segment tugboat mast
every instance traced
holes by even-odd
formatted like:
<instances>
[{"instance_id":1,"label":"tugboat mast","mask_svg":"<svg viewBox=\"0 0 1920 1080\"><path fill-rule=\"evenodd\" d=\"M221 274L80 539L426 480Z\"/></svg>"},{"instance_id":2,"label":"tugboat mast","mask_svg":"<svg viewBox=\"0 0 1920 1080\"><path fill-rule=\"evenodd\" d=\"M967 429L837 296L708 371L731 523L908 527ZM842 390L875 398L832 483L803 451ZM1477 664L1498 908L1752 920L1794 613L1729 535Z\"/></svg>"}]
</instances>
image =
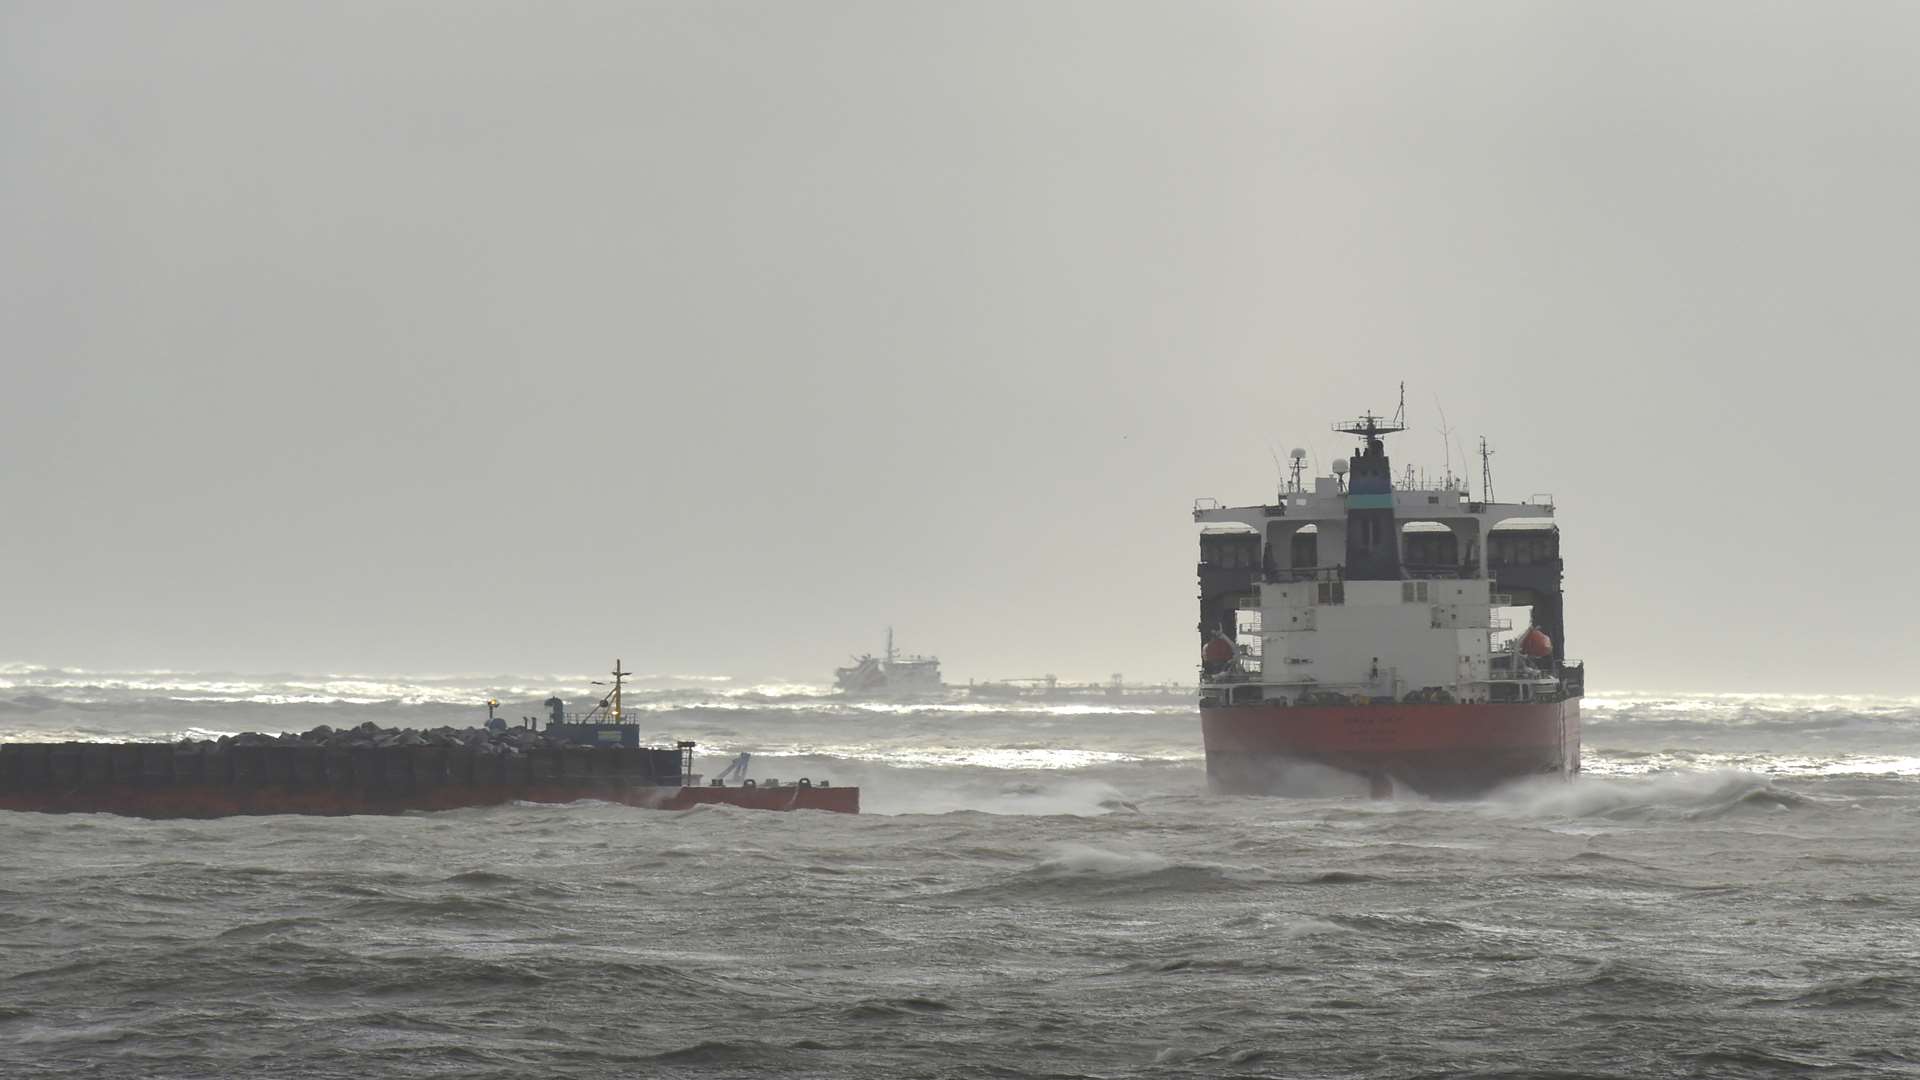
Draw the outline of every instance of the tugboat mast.
<instances>
[{"instance_id":1,"label":"tugboat mast","mask_svg":"<svg viewBox=\"0 0 1920 1080\"><path fill-rule=\"evenodd\" d=\"M622 723L622 693L623 679L633 673L623 670L622 660L616 659L616 665L611 673L614 677L614 688L610 697L611 706L610 715L614 723Z\"/></svg>"}]
</instances>

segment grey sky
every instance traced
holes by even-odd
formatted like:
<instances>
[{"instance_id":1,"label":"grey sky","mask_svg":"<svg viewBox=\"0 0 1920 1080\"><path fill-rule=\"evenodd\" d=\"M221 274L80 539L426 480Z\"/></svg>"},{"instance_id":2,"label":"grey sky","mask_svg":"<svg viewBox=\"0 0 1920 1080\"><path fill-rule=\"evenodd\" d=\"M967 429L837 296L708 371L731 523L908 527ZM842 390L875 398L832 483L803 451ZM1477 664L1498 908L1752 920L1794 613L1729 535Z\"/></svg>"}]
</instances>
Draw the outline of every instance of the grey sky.
<instances>
[{"instance_id":1,"label":"grey sky","mask_svg":"<svg viewBox=\"0 0 1920 1080\"><path fill-rule=\"evenodd\" d=\"M581 670L618 654L636 669L819 678L896 623L905 645L940 653L950 676L1190 677L1195 652L1193 497L1270 497L1273 448L1345 453L1327 422L1408 392L1415 430L1390 447L1397 463L1440 468L1435 395L1464 442L1490 437L1499 495L1557 494L1568 562L1568 640L1596 687L1915 692L1917 504L1909 491L1920 231L1920 9L1908 4L911 4L907 3L364 5L6 3L0 11L0 661L260 670Z\"/></svg>"}]
</instances>

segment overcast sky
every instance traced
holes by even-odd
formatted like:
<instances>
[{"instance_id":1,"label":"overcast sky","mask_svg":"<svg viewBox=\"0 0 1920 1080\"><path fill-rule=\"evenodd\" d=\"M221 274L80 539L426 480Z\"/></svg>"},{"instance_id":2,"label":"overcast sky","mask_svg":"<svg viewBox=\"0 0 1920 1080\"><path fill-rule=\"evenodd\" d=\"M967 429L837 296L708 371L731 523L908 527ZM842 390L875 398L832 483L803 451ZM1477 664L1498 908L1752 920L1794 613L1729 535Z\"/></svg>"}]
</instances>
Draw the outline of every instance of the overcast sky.
<instances>
[{"instance_id":1,"label":"overcast sky","mask_svg":"<svg viewBox=\"0 0 1920 1080\"><path fill-rule=\"evenodd\" d=\"M1554 492L1562 511L1571 651L1590 662L1589 688L1920 692L1913 453L1920 342L1920 7L1910 4L1369 4L881 3L496 4L20 3L0 4L0 662L268 671L579 671L619 656L637 670L812 678L898 628L901 645L941 655L948 677L1190 678L1196 658L1193 498L1269 499L1275 450L1307 446L1322 465L1348 448L1328 422L1392 400L1404 378L1415 430L1389 444L1396 463L1441 469L1436 398L1464 445L1489 437L1500 497Z\"/></svg>"}]
</instances>

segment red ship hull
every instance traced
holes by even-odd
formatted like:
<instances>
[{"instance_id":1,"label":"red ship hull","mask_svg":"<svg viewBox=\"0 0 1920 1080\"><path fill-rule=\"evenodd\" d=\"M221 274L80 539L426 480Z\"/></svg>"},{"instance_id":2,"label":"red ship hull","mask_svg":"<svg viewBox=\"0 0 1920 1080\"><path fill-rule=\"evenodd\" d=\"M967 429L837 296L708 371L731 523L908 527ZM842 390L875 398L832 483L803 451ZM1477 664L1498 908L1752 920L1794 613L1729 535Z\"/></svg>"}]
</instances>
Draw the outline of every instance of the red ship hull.
<instances>
[{"instance_id":1,"label":"red ship hull","mask_svg":"<svg viewBox=\"0 0 1920 1080\"><path fill-rule=\"evenodd\" d=\"M1287 794L1297 789L1303 764L1328 767L1367 778L1376 794L1398 787L1435 797L1471 797L1513 780L1545 775L1572 777L1580 770L1580 722L1578 698L1555 702L1464 704L1427 703L1336 706L1288 706L1275 703L1201 708L1209 784L1216 792L1240 794Z\"/></svg>"}]
</instances>

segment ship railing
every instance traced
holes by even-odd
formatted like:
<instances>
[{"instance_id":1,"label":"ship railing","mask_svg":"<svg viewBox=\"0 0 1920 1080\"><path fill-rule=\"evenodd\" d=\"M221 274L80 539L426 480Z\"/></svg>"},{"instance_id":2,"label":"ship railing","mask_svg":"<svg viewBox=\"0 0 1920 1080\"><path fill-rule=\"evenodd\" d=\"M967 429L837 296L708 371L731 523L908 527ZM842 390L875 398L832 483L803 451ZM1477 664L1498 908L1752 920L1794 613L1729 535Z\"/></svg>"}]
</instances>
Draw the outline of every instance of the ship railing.
<instances>
[{"instance_id":1,"label":"ship railing","mask_svg":"<svg viewBox=\"0 0 1920 1080\"><path fill-rule=\"evenodd\" d=\"M1469 621L1454 620L1446 614L1442 605L1436 604L1431 606L1433 612L1430 622L1430 628L1437 630L1512 630L1511 620L1491 620L1485 624L1475 624Z\"/></svg>"},{"instance_id":2,"label":"ship railing","mask_svg":"<svg viewBox=\"0 0 1920 1080\"><path fill-rule=\"evenodd\" d=\"M1403 477L1394 481L1393 490L1397 492L1450 492L1460 494L1464 496L1468 494L1463 478L1455 478L1451 483L1444 478L1435 480L1419 479L1409 483Z\"/></svg>"},{"instance_id":3,"label":"ship railing","mask_svg":"<svg viewBox=\"0 0 1920 1080\"><path fill-rule=\"evenodd\" d=\"M588 711L567 711L563 713L561 722L567 724L611 724L615 722L607 709L596 709ZM623 710L622 724L637 726L638 721L632 718L630 711ZM542 721L550 720L550 716L544 714L539 717Z\"/></svg>"},{"instance_id":4,"label":"ship railing","mask_svg":"<svg viewBox=\"0 0 1920 1080\"><path fill-rule=\"evenodd\" d=\"M1490 678L1494 681L1508 681L1535 682L1567 677L1580 678L1585 668L1582 662L1554 662L1508 651L1501 651L1489 656Z\"/></svg>"},{"instance_id":5,"label":"ship railing","mask_svg":"<svg viewBox=\"0 0 1920 1080\"><path fill-rule=\"evenodd\" d=\"M1268 583L1279 583L1313 581L1335 582L1344 580L1343 566L1332 567L1307 567L1273 568L1267 570L1264 575L1264 581Z\"/></svg>"},{"instance_id":6,"label":"ship railing","mask_svg":"<svg viewBox=\"0 0 1920 1080\"><path fill-rule=\"evenodd\" d=\"M1261 577L1265 583L1283 583L1309 581L1322 581L1335 582L1344 580L1344 568L1339 566L1322 567L1267 568ZM1403 570L1407 578L1417 580L1477 580L1482 576L1477 567L1433 564L1403 564Z\"/></svg>"},{"instance_id":7,"label":"ship railing","mask_svg":"<svg viewBox=\"0 0 1920 1080\"><path fill-rule=\"evenodd\" d=\"M1202 674L1202 681L1198 688L1202 692L1212 687L1235 686L1254 684L1277 688L1306 688L1343 690L1340 684L1323 684L1311 676L1279 677L1263 678L1258 671L1250 673L1225 673L1209 676ZM1351 688L1356 691L1362 688L1362 684L1355 683Z\"/></svg>"},{"instance_id":8,"label":"ship railing","mask_svg":"<svg viewBox=\"0 0 1920 1080\"><path fill-rule=\"evenodd\" d=\"M1497 682L1539 682L1559 677L1548 664L1538 668L1531 660L1518 667L1513 667L1513 653L1501 653L1495 657L1489 657L1491 662L1488 666L1488 676Z\"/></svg>"},{"instance_id":9,"label":"ship railing","mask_svg":"<svg viewBox=\"0 0 1920 1080\"><path fill-rule=\"evenodd\" d=\"M1477 567L1458 567L1449 565L1427 564L1402 564L1407 578L1418 580L1427 579L1442 579L1465 580L1479 577Z\"/></svg>"}]
</instances>

